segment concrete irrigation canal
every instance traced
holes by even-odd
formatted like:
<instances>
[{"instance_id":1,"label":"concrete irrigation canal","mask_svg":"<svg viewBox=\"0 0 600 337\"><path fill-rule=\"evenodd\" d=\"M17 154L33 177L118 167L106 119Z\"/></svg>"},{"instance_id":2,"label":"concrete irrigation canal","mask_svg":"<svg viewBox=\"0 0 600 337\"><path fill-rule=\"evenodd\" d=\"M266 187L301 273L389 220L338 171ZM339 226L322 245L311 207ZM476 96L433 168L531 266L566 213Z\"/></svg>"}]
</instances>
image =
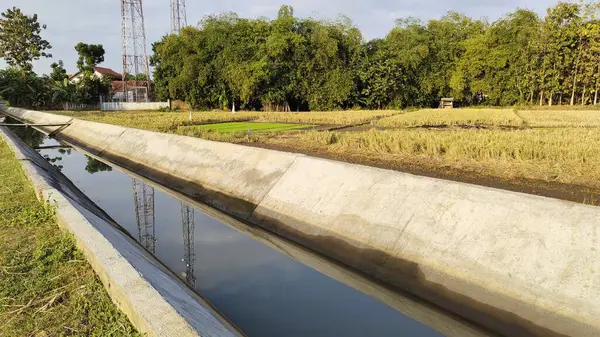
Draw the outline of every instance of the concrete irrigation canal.
<instances>
[{"instance_id":1,"label":"concrete irrigation canal","mask_svg":"<svg viewBox=\"0 0 600 337\"><path fill-rule=\"evenodd\" d=\"M156 336L184 335L219 336L242 335L253 336L482 336L491 335L526 336L597 336L600 330L600 282L600 252L597 241L600 230L600 211L598 207L337 162L293 154L118 127L36 112L10 108L4 111L21 122L29 122L53 138L22 128L2 132L27 165L34 162L34 170L61 195L65 195L92 226L82 229L66 227L73 232L111 294L140 330ZM99 242L106 239L125 261L118 269L103 262ZM125 275L143 286L133 287L119 275ZM138 297L141 288L152 300ZM87 237L90 231L100 232L98 238ZM24 142L39 150L33 151Z\"/></svg>"},{"instance_id":2,"label":"concrete irrigation canal","mask_svg":"<svg viewBox=\"0 0 600 337\"><path fill-rule=\"evenodd\" d=\"M249 336L392 336L401 331L420 336L442 336L438 332L406 316L382 302L320 273L289 256L266 245L261 240L273 241L263 235L260 239L242 232L205 213L191 202L138 176L131 176L121 169L107 165L59 142L33 130L13 130L17 135L34 147L80 190L122 227L126 232L184 282L203 297Z\"/></svg>"}]
</instances>

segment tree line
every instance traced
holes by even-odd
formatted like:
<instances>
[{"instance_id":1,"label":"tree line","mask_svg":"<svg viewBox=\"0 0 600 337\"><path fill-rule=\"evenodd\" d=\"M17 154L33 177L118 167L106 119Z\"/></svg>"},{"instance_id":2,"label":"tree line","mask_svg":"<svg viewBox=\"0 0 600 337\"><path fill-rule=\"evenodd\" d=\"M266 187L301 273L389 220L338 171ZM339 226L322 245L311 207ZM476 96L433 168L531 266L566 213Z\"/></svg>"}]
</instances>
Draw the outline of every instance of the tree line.
<instances>
[{"instance_id":1,"label":"tree line","mask_svg":"<svg viewBox=\"0 0 600 337\"><path fill-rule=\"evenodd\" d=\"M398 20L395 27L383 38L366 41L357 27L345 16L333 21L295 17L292 6L282 6L276 19L248 19L229 13L204 17L197 27L187 27L178 34L167 35L152 45L153 87L158 99L181 99L196 109L237 109L276 111L332 110L337 109L375 109L417 107L437 107L441 97L454 97L461 105L484 105L503 106L520 105L599 104L600 76L600 2L567 3L559 2L541 17L531 10L518 9L493 22L473 18L454 12L426 22L411 17ZM51 44L40 36L46 26L39 23L36 15L26 15L17 8L5 10L0 18L0 56L9 64L8 68L0 71L0 95L15 105L38 107L57 105L65 102L96 103L99 97L110 93L110 84L91 75L94 66L104 61L104 48L100 45L78 44L75 48L79 54L78 69L85 74L79 83L70 83L62 62L53 63L50 75L39 76L32 71L32 61L50 56Z\"/></svg>"},{"instance_id":2,"label":"tree line","mask_svg":"<svg viewBox=\"0 0 600 337\"><path fill-rule=\"evenodd\" d=\"M53 57L48 51L52 48L50 43L41 37L41 32L47 28L38 22L38 15L26 15L18 8L14 7L2 13L0 17L0 55L10 67L0 70L0 96L14 106L38 108L59 108L64 103L90 104L98 102L100 96L109 94L112 88L111 81L93 76L93 68L104 61L105 50L102 45L79 43L74 47L79 56L77 67L82 74L80 80L74 83L70 80L62 61L52 63L49 75L40 76L33 72L32 62L41 58Z\"/></svg>"},{"instance_id":3,"label":"tree line","mask_svg":"<svg viewBox=\"0 0 600 337\"><path fill-rule=\"evenodd\" d=\"M518 9L491 23L454 12L437 19L425 22L414 18L401 19L384 38L365 41L360 31L346 18L330 21L295 17L291 6L282 6L275 20L242 18L232 13L205 17L197 27L187 27L177 35L169 35L153 45L152 63L157 97L182 99L195 108L230 108L234 105L243 109L272 111L323 110L362 108L371 109L421 107L437 107L441 97L453 97L463 105L518 105L597 104L600 75L600 27L598 2L578 3L559 2L542 17L530 10Z\"/></svg>"}]
</instances>

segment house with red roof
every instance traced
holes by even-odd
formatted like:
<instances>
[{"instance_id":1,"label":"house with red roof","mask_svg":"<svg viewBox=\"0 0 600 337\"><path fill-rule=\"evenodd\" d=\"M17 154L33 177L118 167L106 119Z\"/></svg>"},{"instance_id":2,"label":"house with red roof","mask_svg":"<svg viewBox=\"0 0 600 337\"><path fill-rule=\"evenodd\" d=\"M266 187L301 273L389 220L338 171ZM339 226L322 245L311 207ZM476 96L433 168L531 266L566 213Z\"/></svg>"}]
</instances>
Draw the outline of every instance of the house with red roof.
<instances>
[{"instance_id":1,"label":"house with red roof","mask_svg":"<svg viewBox=\"0 0 600 337\"><path fill-rule=\"evenodd\" d=\"M93 74L98 78L108 78L112 81L122 81L122 75L114 70L108 68L98 67L93 67ZM69 77L70 83L78 83L83 75L83 72L77 72Z\"/></svg>"},{"instance_id":2,"label":"house with red roof","mask_svg":"<svg viewBox=\"0 0 600 337\"><path fill-rule=\"evenodd\" d=\"M122 75L112 69L100 67L94 67L93 72L94 76L101 79L109 79L112 83L112 97L109 99L135 101L140 100L146 100L149 94L148 89L149 85L148 81L143 81L129 80L125 82L122 81ZM78 83L81 79L83 75L83 72L77 72L69 77L70 82L74 84ZM127 94L125 94L125 88L127 88Z\"/></svg>"}]
</instances>

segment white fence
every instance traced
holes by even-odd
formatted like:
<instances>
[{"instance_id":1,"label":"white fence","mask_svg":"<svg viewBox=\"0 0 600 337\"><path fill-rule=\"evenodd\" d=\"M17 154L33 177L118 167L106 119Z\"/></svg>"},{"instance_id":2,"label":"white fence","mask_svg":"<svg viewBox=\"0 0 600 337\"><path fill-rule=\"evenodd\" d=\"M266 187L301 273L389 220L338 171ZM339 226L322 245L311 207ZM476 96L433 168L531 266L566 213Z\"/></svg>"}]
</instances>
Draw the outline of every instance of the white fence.
<instances>
[{"instance_id":1,"label":"white fence","mask_svg":"<svg viewBox=\"0 0 600 337\"><path fill-rule=\"evenodd\" d=\"M158 110L164 108L170 108L170 102L134 102L136 103L130 102L102 102L100 108L101 110L106 111L113 111L136 110Z\"/></svg>"},{"instance_id":2,"label":"white fence","mask_svg":"<svg viewBox=\"0 0 600 337\"><path fill-rule=\"evenodd\" d=\"M64 102L63 107L65 111L70 111L91 110L99 110L100 108L100 104L79 104L69 103L65 103Z\"/></svg>"}]
</instances>

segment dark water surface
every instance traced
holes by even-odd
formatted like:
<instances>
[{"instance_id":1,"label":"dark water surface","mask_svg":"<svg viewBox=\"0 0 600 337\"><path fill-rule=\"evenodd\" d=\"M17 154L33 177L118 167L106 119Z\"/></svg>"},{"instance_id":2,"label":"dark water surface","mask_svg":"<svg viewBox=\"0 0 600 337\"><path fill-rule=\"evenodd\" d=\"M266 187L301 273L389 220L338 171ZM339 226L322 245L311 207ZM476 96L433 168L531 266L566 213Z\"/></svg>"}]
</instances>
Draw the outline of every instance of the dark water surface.
<instances>
[{"instance_id":1,"label":"dark water surface","mask_svg":"<svg viewBox=\"0 0 600 337\"><path fill-rule=\"evenodd\" d=\"M419 323L381 302L319 272L218 221L170 196L73 149L63 148L46 148L38 151L60 169L72 182L169 268L212 304L250 337L323 337L412 336L442 336L432 329ZM61 144L38 133L21 137L35 147L53 147Z\"/></svg>"}]
</instances>

